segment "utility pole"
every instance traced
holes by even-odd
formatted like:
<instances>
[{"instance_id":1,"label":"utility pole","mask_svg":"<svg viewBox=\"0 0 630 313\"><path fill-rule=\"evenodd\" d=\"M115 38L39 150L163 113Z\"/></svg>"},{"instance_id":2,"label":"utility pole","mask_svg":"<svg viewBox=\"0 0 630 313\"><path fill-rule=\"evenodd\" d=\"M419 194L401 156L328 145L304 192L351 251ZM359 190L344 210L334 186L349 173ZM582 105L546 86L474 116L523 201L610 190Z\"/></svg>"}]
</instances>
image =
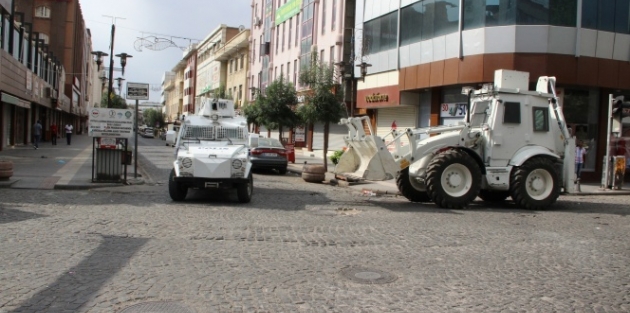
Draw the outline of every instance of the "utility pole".
<instances>
[{"instance_id":1,"label":"utility pole","mask_svg":"<svg viewBox=\"0 0 630 313\"><path fill-rule=\"evenodd\" d=\"M125 18L112 16L104 15L103 16L112 18L111 36L110 49L110 56L109 79L108 85L107 104L107 108L111 108L111 99L113 87L113 73L114 63L113 59L114 55L114 50L115 28L115 23L117 19L123 19Z\"/></svg>"}]
</instances>

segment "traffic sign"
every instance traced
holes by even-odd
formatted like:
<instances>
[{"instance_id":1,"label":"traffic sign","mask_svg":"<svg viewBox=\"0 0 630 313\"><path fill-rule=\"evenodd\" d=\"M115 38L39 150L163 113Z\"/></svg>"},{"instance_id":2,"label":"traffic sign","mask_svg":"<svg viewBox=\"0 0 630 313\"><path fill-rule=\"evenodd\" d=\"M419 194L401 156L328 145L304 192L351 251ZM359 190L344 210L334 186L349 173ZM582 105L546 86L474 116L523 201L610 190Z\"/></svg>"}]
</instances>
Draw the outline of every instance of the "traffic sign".
<instances>
[{"instance_id":1,"label":"traffic sign","mask_svg":"<svg viewBox=\"0 0 630 313\"><path fill-rule=\"evenodd\" d=\"M127 88L127 93L126 98L128 99L141 100L149 100L149 84L141 83L133 83L129 82L126 84Z\"/></svg>"}]
</instances>

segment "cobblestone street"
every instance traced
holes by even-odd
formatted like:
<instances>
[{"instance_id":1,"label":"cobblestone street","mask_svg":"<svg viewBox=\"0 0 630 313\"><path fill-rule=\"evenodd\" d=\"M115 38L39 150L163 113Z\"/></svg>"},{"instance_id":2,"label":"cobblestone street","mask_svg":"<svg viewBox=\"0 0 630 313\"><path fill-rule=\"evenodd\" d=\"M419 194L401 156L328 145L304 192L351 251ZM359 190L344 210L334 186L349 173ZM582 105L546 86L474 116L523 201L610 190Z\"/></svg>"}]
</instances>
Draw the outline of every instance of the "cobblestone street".
<instances>
[{"instance_id":1,"label":"cobblestone street","mask_svg":"<svg viewBox=\"0 0 630 313\"><path fill-rule=\"evenodd\" d=\"M196 192L184 203L171 202L165 185L130 186L79 191L0 189L0 312L120 312L132 306L159 301L175 303L196 312L630 312L630 196L561 197L551 211L538 212L518 210L511 202L492 207L480 202L465 210L441 210L432 204L418 205L397 197L366 197L351 189L306 183L295 175L277 176L261 172L256 175L253 202L241 206L232 195Z\"/></svg>"}]
</instances>

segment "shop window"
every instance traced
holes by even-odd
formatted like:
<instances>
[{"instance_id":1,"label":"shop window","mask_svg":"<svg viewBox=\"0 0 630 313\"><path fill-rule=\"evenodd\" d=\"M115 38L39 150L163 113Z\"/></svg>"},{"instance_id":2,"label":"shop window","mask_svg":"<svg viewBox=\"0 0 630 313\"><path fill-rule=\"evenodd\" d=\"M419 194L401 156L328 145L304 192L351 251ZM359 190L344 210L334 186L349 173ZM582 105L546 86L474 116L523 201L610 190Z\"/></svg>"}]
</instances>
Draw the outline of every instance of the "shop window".
<instances>
[{"instance_id":1,"label":"shop window","mask_svg":"<svg viewBox=\"0 0 630 313\"><path fill-rule=\"evenodd\" d=\"M521 122L521 116L520 103L516 102L505 102L504 105L504 114L503 123L520 124Z\"/></svg>"},{"instance_id":2,"label":"shop window","mask_svg":"<svg viewBox=\"0 0 630 313\"><path fill-rule=\"evenodd\" d=\"M548 108L534 107L533 110L533 121L534 131L541 132L548 132L549 130L549 112Z\"/></svg>"}]
</instances>

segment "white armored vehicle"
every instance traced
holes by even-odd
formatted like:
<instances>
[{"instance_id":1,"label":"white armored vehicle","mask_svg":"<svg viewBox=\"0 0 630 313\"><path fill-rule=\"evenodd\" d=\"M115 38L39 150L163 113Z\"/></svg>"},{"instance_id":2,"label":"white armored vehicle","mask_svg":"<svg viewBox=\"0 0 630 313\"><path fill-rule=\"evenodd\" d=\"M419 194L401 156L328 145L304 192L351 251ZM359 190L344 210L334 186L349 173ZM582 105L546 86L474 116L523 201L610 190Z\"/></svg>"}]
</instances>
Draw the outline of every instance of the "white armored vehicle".
<instances>
[{"instance_id":1,"label":"white armored vehicle","mask_svg":"<svg viewBox=\"0 0 630 313\"><path fill-rule=\"evenodd\" d=\"M244 203L250 202L253 192L253 178L251 172L251 163L249 159L248 146L249 138L246 119L242 117L235 117L233 100L202 98L200 109L196 115L187 116L183 122L175 140L174 131L167 133L167 141L173 142L176 150L176 159L173 163L174 167L170 174L168 187L170 196L174 201L181 201L185 199L188 189L227 189L236 188L239 202Z\"/></svg>"},{"instance_id":2,"label":"white armored vehicle","mask_svg":"<svg viewBox=\"0 0 630 313\"><path fill-rule=\"evenodd\" d=\"M401 133L394 130L382 138L375 135L367 122L369 134L365 134L364 121L370 121L365 117L342 119L341 123L349 127L349 136L345 137L348 148L341 158L335 170L337 175L355 179L384 180L395 178L400 193L414 203L432 201L441 207L457 209L465 207L478 196L484 201L502 201L510 197L522 208L533 209L545 209L556 201L562 189L568 192L575 190L574 179L575 140L569 135L560 104L555 95L555 77L540 77L535 91L529 91L529 73L504 70L496 70L494 84L485 84L481 90L466 89L462 92L469 96L466 118L459 125L409 129Z\"/></svg>"}]
</instances>

